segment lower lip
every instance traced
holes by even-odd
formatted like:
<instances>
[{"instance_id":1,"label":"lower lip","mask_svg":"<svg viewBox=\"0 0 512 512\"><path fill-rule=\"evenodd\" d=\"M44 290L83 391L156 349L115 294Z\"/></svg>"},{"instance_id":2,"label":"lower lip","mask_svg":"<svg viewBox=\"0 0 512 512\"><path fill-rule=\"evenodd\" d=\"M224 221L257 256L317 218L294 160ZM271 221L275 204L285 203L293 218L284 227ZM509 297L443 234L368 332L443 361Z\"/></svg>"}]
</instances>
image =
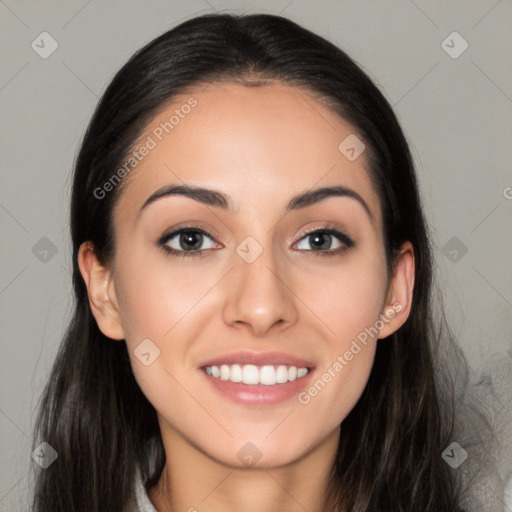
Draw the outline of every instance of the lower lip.
<instances>
[{"instance_id":1,"label":"lower lip","mask_svg":"<svg viewBox=\"0 0 512 512\"><path fill-rule=\"evenodd\" d=\"M222 380L206 374L202 369L200 371L216 390L236 403L247 405L272 405L286 401L300 393L307 385L310 380L314 370L312 368L306 376L287 383L272 385L249 385L242 383L235 383L229 380Z\"/></svg>"}]
</instances>

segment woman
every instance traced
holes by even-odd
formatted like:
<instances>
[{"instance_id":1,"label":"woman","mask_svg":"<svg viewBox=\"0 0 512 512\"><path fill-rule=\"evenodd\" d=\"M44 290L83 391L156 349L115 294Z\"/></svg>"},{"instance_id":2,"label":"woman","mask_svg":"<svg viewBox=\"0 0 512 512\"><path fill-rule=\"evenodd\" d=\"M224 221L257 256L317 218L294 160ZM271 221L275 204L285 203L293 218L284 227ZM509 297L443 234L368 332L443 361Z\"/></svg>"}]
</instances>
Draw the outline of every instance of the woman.
<instances>
[{"instance_id":1,"label":"woman","mask_svg":"<svg viewBox=\"0 0 512 512\"><path fill-rule=\"evenodd\" d=\"M278 16L217 14L194 18L163 34L134 55L109 84L87 130L75 166L71 208L75 310L42 398L34 447L45 441L59 456L37 475L34 511L210 510L407 511L460 511L453 471L440 455L451 442L452 414L441 401L443 389L435 377L433 352L438 342L431 305L431 252L411 156L397 119L379 89L341 49L290 21Z\"/></svg>"}]
</instances>

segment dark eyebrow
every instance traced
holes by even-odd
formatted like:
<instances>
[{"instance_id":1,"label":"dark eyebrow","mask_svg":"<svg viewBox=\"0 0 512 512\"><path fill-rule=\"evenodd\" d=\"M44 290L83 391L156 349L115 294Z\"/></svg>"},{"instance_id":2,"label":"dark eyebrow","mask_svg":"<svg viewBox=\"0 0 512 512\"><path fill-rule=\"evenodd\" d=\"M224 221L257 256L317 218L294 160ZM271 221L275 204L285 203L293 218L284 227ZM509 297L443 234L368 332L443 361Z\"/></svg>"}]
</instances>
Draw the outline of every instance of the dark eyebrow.
<instances>
[{"instance_id":1,"label":"dark eyebrow","mask_svg":"<svg viewBox=\"0 0 512 512\"><path fill-rule=\"evenodd\" d=\"M221 208L225 210L229 210L234 213L237 210L227 196L221 192L210 189L187 185L169 185L159 189L149 196L140 209L139 214L150 204L159 199L165 197L172 195L182 195L190 198L207 205Z\"/></svg>"},{"instance_id":2,"label":"dark eyebrow","mask_svg":"<svg viewBox=\"0 0 512 512\"><path fill-rule=\"evenodd\" d=\"M373 216L367 204L361 196L351 189L341 186L337 186L333 187L325 187L305 192L292 198L286 207L286 212L306 207L329 197L348 197L354 199L360 203L367 213L371 220L373 220Z\"/></svg>"},{"instance_id":3,"label":"dark eyebrow","mask_svg":"<svg viewBox=\"0 0 512 512\"><path fill-rule=\"evenodd\" d=\"M235 213L238 209L231 201L229 197L221 192L210 189L187 185L170 185L162 188L153 193L144 203L139 211L139 216L143 209L158 199L172 195L182 195L190 198L207 205L221 208ZM367 204L359 194L348 188L341 186L325 187L305 192L295 196L290 200L285 209L286 212L301 209L321 201L326 198L335 196L342 197L348 197L356 200L361 204L369 216L372 221L373 219L372 214Z\"/></svg>"}]
</instances>

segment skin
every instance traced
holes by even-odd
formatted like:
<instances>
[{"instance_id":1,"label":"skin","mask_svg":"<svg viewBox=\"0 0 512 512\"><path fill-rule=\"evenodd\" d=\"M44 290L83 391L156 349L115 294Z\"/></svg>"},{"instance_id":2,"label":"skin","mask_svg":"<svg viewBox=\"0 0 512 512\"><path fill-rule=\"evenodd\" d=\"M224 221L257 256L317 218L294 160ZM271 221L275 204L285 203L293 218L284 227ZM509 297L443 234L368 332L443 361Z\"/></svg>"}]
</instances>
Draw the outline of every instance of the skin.
<instances>
[{"instance_id":1,"label":"skin","mask_svg":"<svg viewBox=\"0 0 512 512\"><path fill-rule=\"evenodd\" d=\"M339 143L356 130L306 93L276 82L260 87L216 83L193 88L198 103L131 172L114 210L115 254L111 263L102 266L89 243L82 244L78 262L89 292L91 307L102 333L114 340L125 340L135 376L144 393L157 411L167 462L158 483L148 493L159 511L325 511L325 491L345 418L361 396L371 370L376 346L405 322L409 313L414 280L414 255L410 242L403 245L391 279L387 279L379 199L371 183L365 153L350 162L338 149ZM208 359L244 348L261 352L279 350L315 362L315 375L320 376L346 351L359 333L372 326L393 303L401 309L306 406L295 397L277 405L257 407L237 404L217 392L206 382L199 365ZM176 257L168 254L156 244L161 235L187 225L203 227L213 239L203 238L204 257ZM138 212L148 197L163 186L184 183L218 190L229 196L237 208L234 213L178 195L163 197ZM349 236L356 245L341 254L323 257L312 251L305 230L324 227L325 221ZM371 217L357 200L347 197L330 197L308 207L286 213L283 209L293 195L324 186L346 186L359 194L368 205ZM134 354L134 349L148 337L160 349L160 356L147 367ZM246 263L235 249L249 235L264 249L254 262ZM186 102L191 94L178 97L148 125L142 140ZM248 468L236 454L249 441L262 453L256 465ZM326 252L344 245L334 237ZM184 251L177 236L171 245Z\"/></svg>"}]
</instances>

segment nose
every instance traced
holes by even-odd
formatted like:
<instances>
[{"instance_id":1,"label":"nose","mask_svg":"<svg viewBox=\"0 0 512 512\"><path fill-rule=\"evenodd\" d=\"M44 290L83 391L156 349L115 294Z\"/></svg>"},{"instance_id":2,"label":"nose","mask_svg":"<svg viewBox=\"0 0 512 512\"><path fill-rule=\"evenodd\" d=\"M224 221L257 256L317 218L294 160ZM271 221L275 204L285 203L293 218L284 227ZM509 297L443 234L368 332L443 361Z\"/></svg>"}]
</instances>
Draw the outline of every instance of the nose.
<instances>
[{"instance_id":1,"label":"nose","mask_svg":"<svg viewBox=\"0 0 512 512\"><path fill-rule=\"evenodd\" d=\"M226 300L223 311L224 322L229 325L239 328L249 329L255 337L265 337L271 329L285 329L297 321L298 313L295 301L296 297L284 271L276 266L274 251L265 247L260 256L250 264L236 254L234 267L230 274L229 283L226 288Z\"/></svg>"}]
</instances>

